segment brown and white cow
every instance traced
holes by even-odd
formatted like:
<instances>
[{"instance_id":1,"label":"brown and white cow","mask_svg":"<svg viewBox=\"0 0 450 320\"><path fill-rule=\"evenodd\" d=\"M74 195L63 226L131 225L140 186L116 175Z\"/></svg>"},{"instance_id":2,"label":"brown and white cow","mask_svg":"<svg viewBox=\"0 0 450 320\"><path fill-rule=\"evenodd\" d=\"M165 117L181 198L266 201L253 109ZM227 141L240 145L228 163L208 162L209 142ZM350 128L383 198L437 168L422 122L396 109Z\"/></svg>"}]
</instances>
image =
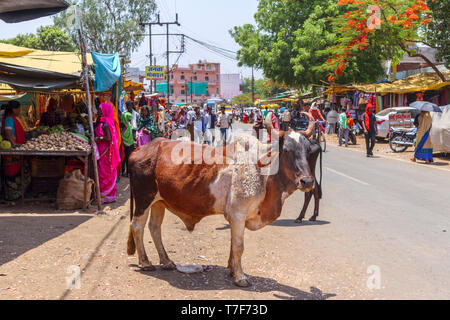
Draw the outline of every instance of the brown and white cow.
<instances>
[{"instance_id":1,"label":"brown and white cow","mask_svg":"<svg viewBox=\"0 0 450 320\"><path fill-rule=\"evenodd\" d=\"M259 156L256 162L241 160L252 154L254 144L259 142L254 137L239 138L229 146L215 148L190 142L176 141L160 138L154 140L150 143L137 149L129 158L131 196L130 213L131 222L128 240L127 253L133 255L137 248L139 265L144 270L150 271L155 269L148 259L145 251L143 239L144 229L150 212L149 229L159 255L161 265L163 269L175 269L175 265L169 258L163 246L161 235L161 226L166 208L178 216L186 226L187 230L192 231L197 223L203 218L210 215L223 214L231 228L231 246L228 266L237 286L248 286L249 282L242 269L241 258L244 248L244 229L257 230L274 221L280 216L283 204L287 197L297 190L305 192L312 190L315 181L308 164L306 144L314 129L314 122L312 118L307 130L299 133L290 131L279 133L279 151L270 151L263 156ZM271 166L275 163L279 169L272 173L262 172L268 167L267 158L272 158ZM220 161L206 162L202 158L206 154Z\"/></svg>"}]
</instances>

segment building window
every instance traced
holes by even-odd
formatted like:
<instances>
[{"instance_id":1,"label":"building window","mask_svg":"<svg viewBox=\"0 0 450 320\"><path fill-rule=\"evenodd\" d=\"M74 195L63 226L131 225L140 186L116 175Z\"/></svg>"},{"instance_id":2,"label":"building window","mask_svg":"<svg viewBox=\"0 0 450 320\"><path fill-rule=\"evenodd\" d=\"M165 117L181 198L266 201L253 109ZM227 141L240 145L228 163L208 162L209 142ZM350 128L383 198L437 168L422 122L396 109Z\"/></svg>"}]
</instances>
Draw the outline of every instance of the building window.
<instances>
[{"instance_id":1,"label":"building window","mask_svg":"<svg viewBox=\"0 0 450 320\"><path fill-rule=\"evenodd\" d=\"M185 94L185 90L181 90L181 94L185 95L183 94ZM183 102L184 102L184 101L183 100Z\"/></svg>"},{"instance_id":2,"label":"building window","mask_svg":"<svg viewBox=\"0 0 450 320\"><path fill-rule=\"evenodd\" d=\"M196 81L197 81L197 76L194 76L193 80Z\"/></svg>"},{"instance_id":3,"label":"building window","mask_svg":"<svg viewBox=\"0 0 450 320\"><path fill-rule=\"evenodd\" d=\"M183 75L181 75L180 79L183 80L185 79L185 76Z\"/></svg>"},{"instance_id":4,"label":"building window","mask_svg":"<svg viewBox=\"0 0 450 320\"><path fill-rule=\"evenodd\" d=\"M219 88L216 89L216 94L219 95Z\"/></svg>"},{"instance_id":5,"label":"building window","mask_svg":"<svg viewBox=\"0 0 450 320\"><path fill-rule=\"evenodd\" d=\"M219 81L219 75L217 73L216 77L216 81Z\"/></svg>"},{"instance_id":6,"label":"building window","mask_svg":"<svg viewBox=\"0 0 450 320\"><path fill-rule=\"evenodd\" d=\"M205 76L205 81L209 81L209 77L207 76Z\"/></svg>"},{"instance_id":7,"label":"building window","mask_svg":"<svg viewBox=\"0 0 450 320\"><path fill-rule=\"evenodd\" d=\"M184 98L183 100L182 98L181 102L185 102Z\"/></svg>"}]
</instances>

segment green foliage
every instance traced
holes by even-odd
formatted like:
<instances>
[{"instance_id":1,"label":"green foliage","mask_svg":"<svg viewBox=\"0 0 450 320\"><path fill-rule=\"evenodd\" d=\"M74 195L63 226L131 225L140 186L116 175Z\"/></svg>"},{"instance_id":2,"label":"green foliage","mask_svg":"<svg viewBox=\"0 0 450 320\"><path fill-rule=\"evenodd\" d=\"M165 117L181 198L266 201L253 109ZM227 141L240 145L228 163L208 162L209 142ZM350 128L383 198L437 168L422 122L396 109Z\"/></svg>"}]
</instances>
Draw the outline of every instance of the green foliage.
<instances>
[{"instance_id":1,"label":"green foliage","mask_svg":"<svg viewBox=\"0 0 450 320\"><path fill-rule=\"evenodd\" d=\"M437 1L428 1L428 5L432 12L432 19L427 29L426 37L428 43L437 48L438 52L437 59L444 61L447 68L450 68L450 22L449 18L450 6L450 0L441 0Z\"/></svg>"},{"instance_id":2,"label":"green foliage","mask_svg":"<svg viewBox=\"0 0 450 320\"><path fill-rule=\"evenodd\" d=\"M93 51L101 53L116 53L125 54L128 59L131 55L131 52L139 47L144 40L143 34L145 30L140 26L140 22L146 22L152 20L156 7L155 0L86 0L79 3L78 6L81 13L82 24L88 47ZM71 11L67 10L54 17L54 24L70 32L74 40L77 41L77 35L72 27L67 22L72 20L70 19ZM77 2L72 0L72 4Z\"/></svg>"},{"instance_id":3,"label":"green foliage","mask_svg":"<svg viewBox=\"0 0 450 320\"><path fill-rule=\"evenodd\" d=\"M275 83L281 83L293 87L306 87L312 83L321 84L321 80L326 81L329 74L328 66L324 62L333 55L325 49L341 41L332 26L332 19L344 11L335 0L260 0L255 16L255 26L249 24L234 28L230 32L241 48L238 52L239 65L255 66L263 70L266 77L273 79ZM345 83L352 82L363 82L377 80L383 73L380 54L375 50L370 50L354 57L349 65L346 76L338 81Z\"/></svg>"},{"instance_id":4,"label":"green foliage","mask_svg":"<svg viewBox=\"0 0 450 320\"><path fill-rule=\"evenodd\" d=\"M33 33L17 35L16 37L6 40L0 40L2 42L18 46L30 48L35 49L53 51L65 51L69 52L76 51L76 46L66 32L55 26L42 26L37 30L37 34L31 34Z\"/></svg>"},{"instance_id":5,"label":"green foliage","mask_svg":"<svg viewBox=\"0 0 450 320\"><path fill-rule=\"evenodd\" d=\"M252 105L252 98L251 93L245 93L237 96L233 97L232 102L233 105L236 104L243 106L241 105ZM255 99L257 99L256 96Z\"/></svg>"},{"instance_id":6,"label":"green foliage","mask_svg":"<svg viewBox=\"0 0 450 320\"><path fill-rule=\"evenodd\" d=\"M261 79L255 80L254 87L254 93L262 98L268 98L282 92L288 90L280 84L274 82L269 79L265 78L266 79ZM251 82L251 78L245 78L242 88L243 93L250 93L251 95L252 89Z\"/></svg>"}]
</instances>

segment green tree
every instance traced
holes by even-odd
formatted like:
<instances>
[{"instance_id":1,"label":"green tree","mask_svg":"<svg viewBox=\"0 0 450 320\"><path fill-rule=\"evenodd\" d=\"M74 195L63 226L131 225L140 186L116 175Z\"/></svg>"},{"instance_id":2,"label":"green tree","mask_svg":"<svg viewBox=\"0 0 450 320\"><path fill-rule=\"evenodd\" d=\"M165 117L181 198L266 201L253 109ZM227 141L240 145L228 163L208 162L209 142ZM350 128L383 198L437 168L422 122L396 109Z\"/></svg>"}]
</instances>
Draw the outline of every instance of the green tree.
<instances>
[{"instance_id":1,"label":"green tree","mask_svg":"<svg viewBox=\"0 0 450 320\"><path fill-rule=\"evenodd\" d=\"M263 70L266 77L273 79L274 82L293 87L305 87L313 83L320 84L320 80L326 80L329 73L322 63L333 56L325 49L338 41L331 19L344 10L333 0L259 0L258 10L254 16L256 25L247 24L243 26L233 28L230 32L241 48L238 52L239 65L255 66ZM374 47L363 54L355 55L350 63L351 67L344 78L340 78L340 82L364 82L378 79L383 73L380 54Z\"/></svg>"},{"instance_id":2,"label":"green tree","mask_svg":"<svg viewBox=\"0 0 450 320\"><path fill-rule=\"evenodd\" d=\"M442 0L438 1L427 1L429 7L432 12L432 19L428 26L426 36L428 44L438 49L437 59L444 61L447 68L450 68L450 21L448 18L448 14L450 11L450 0Z\"/></svg>"},{"instance_id":3,"label":"green tree","mask_svg":"<svg viewBox=\"0 0 450 320\"><path fill-rule=\"evenodd\" d=\"M42 26L37 30L37 34L32 34L30 33L21 35L17 35L16 37L6 40L2 40L2 42L18 46L30 48L35 49L53 51L67 51L69 52L76 51L76 47L67 33L59 28L55 26Z\"/></svg>"},{"instance_id":4,"label":"green tree","mask_svg":"<svg viewBox=\"0 0 450 320\"><path fill-rule=\"evenodd\" d=\"M241 106L245 105L249 106L253 104L251 93L245 93L243 94L238 95L234 97L233 96L232 102L233 106L235 104L237 104ZM255 100L258 99L259 99L259 95L255 95Z\"/></svg>"},{"instance_id":5,"label":"green tree","mask_svg":"<svg viewBox=\"0 0 450 320\"><path fill-rule=\"evenodd\" d=\"M156 10L156 5L154 0L85 0L78 4L81 15L83 30L86 36L87 44L92 51L103 53L117 53L125 54L128 59L131 55L131 51L137 49L144 39L142 35L144 29L139 23L151 20ZM74 12L67 10L54 17L54 23L61 28L70 32L74 40L78 42L77 36L71 25L68 21L72 20L70 16ZM72 0L72 4L76 4L76 0Z\"/></svg>"},{"instance_id":6,"label":"green tree","mask_svg":"<svg viewBox=\"0 0 450 320\"><path fill-rule=\"evenodd\" d=\"M369 48L377 47L385 58L392 60L394 64L398 64L405 53L412 57L419 57L429 64L440 78L445 82L445 77L427 57L409 46L413 43L424 42L426 27L430 22L432 14L424 0L385 0L381 1L375 0L339 0L338 5L345 11L333 20L334 28L339 40L335 45L329 47L327 51L334 56L324 66L331 70L339 77L344 77L351 60Z\"/></svg>"}]
</instances>

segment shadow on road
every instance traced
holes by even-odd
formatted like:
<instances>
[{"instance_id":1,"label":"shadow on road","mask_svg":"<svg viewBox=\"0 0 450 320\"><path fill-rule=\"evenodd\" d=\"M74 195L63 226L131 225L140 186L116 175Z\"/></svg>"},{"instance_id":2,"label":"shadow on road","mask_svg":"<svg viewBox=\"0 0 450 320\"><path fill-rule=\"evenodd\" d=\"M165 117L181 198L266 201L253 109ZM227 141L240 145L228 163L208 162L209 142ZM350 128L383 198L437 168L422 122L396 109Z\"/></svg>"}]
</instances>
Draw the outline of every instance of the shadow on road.
<instances>
[{"instance_id":1,"label":"shadow on road","mask_svg":"<svg viewBox=\"0 0 450 320\"><path fill-rule=\"evenodd\" d=\"M22 254L32 249L37 247L50 240L57 237L66 232L77 227L91 218L91 216L51 216L45 215L37 216L0 216L0 266L16 258Z\"/></svg>"},{"instance_id":2,"label":"shadow on road","mask_svg":"<svg viewBox=\"0 0 450 320\"><path fill-rule=\"evenodd\" d=\"M271 226L290 227L312 226L310 225L323 225L331 223L327 221L316 220L318 221L313 221L305 220L301 223L295 223L293 219L279 219L269 225Z\"/></svg>"},{"instance_id":3,"label":"shadow on road","mask_svg":"<svg viewBox=\"0 0 450 320\"><path fill-rule=\"evenodd\" d=\"M287 300L324 300L337 295L330 293L323 293L319 288L311 287L309 293L287 285L281 284L273 279L248 275L252 286L245 288L240 288L234 285L228 269L222 266L214 265L211 271L192 274L186 274L176 271L166 271L157 267L157 271L150 272L137 269L135 271L154 278L165 281L175 288L192 291L205 290L234 290L239 289L245 291L262 293L276 291L272 294L275 298Z\"/></svg>"}]
</instances>

